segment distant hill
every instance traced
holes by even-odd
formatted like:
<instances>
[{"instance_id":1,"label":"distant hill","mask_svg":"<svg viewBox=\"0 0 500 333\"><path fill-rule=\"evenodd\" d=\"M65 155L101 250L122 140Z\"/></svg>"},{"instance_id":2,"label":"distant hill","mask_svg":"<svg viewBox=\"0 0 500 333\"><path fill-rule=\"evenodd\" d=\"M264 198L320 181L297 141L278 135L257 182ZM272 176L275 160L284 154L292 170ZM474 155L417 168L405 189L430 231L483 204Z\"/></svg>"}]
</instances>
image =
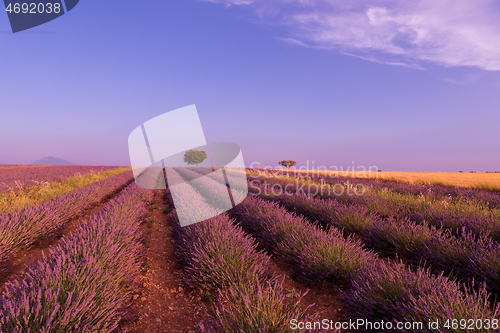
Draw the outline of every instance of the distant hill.
<instances>
[{"instance_id":1,"label":"distant hill","mask_svg":"<svg viewBox=\"0 0 500 333\"><path fill-rule=\"evenodd\" d=\"M41 159L35 161L30 164L45 165L73 165L73 163L71 163L65 160L55 157L49 156L50 157L45 157Z\"/></svg>"}]
</instances>

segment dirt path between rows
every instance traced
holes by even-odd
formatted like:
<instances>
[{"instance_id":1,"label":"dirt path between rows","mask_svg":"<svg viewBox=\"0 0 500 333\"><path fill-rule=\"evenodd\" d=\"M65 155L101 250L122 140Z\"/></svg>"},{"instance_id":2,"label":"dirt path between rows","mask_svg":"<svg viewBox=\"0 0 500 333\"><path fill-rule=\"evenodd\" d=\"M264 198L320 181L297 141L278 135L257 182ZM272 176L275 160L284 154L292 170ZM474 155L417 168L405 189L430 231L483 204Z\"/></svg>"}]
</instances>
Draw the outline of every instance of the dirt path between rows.
<instances>
[{"instance_id":1,"label":"dirt path between rows","mask_svg":"<svg viewBox=\"0 0 500 333\"><path fill-rule=\"evenodd\" d=\"M207 310L211 307L202 301L200 291L192 288L187 289L182 287L183 270L176 267L175 250L171 232L171 227L167 219L168 208L163 198L163 190L155 190L153 203L150 207L145 222L141 226L144 233L145 259L143 266L143 274L140 282L142 287L134 291L131 296L132 304L127 310L128 314L121 326L131 332L144 333L181 333L195 332L198 324L209 317Z\"/></svg>"},{"instance_id":2,"label":"dirt path between rows","mask_svg":"<svg viewBox=\"0 0 500 333\"><path fill-rule=\"evenodd\" d=\"M4 292L6 282L14 279L18 279L22 278L24 270L31 265L42 259L44 253L48 253L49 248L56 245L64 236L68 236L81 222L87 219L91 216L99 212L110 200L114 198L127 186L132 182L128 181L124 184L107 196L104 200L85 209L77 216L67 221L62 227L55 231L49 236L43 238L37 241L28 249L22 250L17 253L7 261L3 263L0 268L0 294Z\"/></svg>"},{"instance_id":3,"label":"dirt path between rows","mask_svg":"<svg viewBox=\"0 0 500 333\"><path fill-rule=\"evenodd\" d=\"M193 333L197 331L198 324L210 318L210 309L217 296L215 295L205 303L202 299L199 289L183 288L182 282L184 271L176 265L174 242L171 235L171 227L167 219L168 208L163 198L163 191L157 190L144 222L141 226L144 233L145 259L140 283L141 287L133 292L131 296L131 305L127 310L127 314L121 324L122 328L134 333L182 333ZM276 275L284 276L283 287L292 295L303 294L310 289L303 299L301 303L303 309L314 303L308 310L309 314L318 313L318 320L326 319L336 321L340 320L343 310L339 300L341 296L338 290L329 285L320 285L310 288L292 278L292 269L273 257L269 262L269 269Z\"/></svg>"}]
</instances>

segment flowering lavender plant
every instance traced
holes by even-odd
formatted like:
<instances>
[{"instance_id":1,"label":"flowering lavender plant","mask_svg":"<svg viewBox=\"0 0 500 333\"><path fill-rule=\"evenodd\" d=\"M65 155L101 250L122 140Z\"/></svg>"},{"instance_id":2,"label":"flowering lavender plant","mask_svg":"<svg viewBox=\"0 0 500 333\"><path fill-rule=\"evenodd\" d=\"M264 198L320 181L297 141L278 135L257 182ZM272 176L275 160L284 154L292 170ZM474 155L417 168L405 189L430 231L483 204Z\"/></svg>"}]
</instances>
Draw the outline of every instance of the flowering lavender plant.
<instances>
[{"instance_id":1,"label":"flowering lavender plant","mask_svg":"<svg viewBox=\"0 0 500 333\"><path fill-rule=\"evenodd\" d=\"M7 283L4 294L0 296L0 332L115 332L122 314L124 302L128 293L127 288L139 274L140 269L139 256L141 249L139 227L145 208L144 200L151 200L151 192L139 188L132 184L116 198L110 201L100 212L81 224L71 235L62 239L60 244L50 249L49 254L28 269L21 280L15 280Z\"/></svg>"}]
</instances>

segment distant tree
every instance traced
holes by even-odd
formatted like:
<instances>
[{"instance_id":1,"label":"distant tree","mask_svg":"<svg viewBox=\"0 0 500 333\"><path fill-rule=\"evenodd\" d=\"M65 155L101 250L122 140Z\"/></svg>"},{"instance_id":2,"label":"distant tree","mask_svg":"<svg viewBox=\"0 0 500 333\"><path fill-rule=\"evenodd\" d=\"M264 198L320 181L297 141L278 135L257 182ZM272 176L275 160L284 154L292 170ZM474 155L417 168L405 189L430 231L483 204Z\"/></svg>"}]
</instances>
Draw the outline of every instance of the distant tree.
<instances>
[{"instance_id":1,"label":"distant tree","mask_svg":"<svg viewBox=\"0 0 500 333\"><path fill-rule=\"evenodd\" d=\"M202 163L207 157L206 151L189 150L184 154L184 162L185 162L190 165L196 165L197 168L200 163Z\"/></svg>"},{"instance_id":2,"label":"distant tree","mask_svg":"<svg viewBox=\"0 0 500 333\"><path fill-rule=\"evenodd\" d=\"M292 160L281 160L283 161L278 162L279 164L288 169L289 168L297 164L296 163L296 162Z\"/></svg>"}]
</instances>

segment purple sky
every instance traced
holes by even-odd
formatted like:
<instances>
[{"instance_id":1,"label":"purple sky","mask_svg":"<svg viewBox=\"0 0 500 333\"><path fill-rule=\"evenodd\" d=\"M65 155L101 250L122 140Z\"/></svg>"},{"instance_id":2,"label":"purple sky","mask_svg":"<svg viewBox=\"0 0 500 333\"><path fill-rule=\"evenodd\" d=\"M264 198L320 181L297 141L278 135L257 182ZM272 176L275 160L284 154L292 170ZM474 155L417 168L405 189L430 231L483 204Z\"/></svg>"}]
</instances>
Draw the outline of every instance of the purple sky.
<instances>
[{"instance_id":1,"label":"purple sky","mask_svg":"<svg viewBox=\"0 0 500 333\"><path fill-rule=\"evenodd\" d=\"M0 70L0 161L8 163L28 163L46 156L56 156L77 164L129 164L127 136L140 124L163 113L196 103L207 141L226 141L240 144L247 166L254 162L274 166L282 159L296 159L298 167L308 164L343 167L375 166L383 170L420 171L500 171L500 6L498 1L483 0L441 1L419 1L236 0L212 1L186 0L168 1L153 0L146 2L114 1L83 1L67 15L29 31L11 34L6 12L0 15L0 36L2 51Z\"/></svg>"}]
</instances>

